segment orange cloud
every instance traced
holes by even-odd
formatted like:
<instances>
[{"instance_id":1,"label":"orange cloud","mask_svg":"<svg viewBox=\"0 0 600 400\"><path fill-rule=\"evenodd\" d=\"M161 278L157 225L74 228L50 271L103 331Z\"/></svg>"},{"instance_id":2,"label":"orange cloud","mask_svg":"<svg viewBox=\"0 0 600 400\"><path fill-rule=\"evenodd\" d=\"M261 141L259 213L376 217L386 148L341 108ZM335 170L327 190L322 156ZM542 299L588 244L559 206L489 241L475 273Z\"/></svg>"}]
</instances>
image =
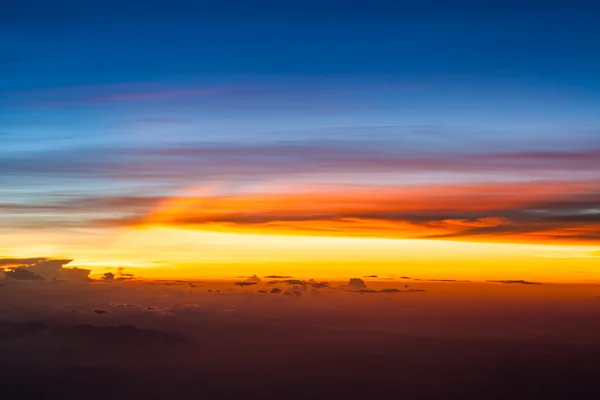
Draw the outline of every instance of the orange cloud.
<instances>
[{"instance_id":1,"label":"orange cloud","mask_svg":"<svg viewBox=\"0 0 600 400\"><path fill-rule=\"evenodd\" d=\"M442 238L475 241L530 242L534 243L556 241L568 243L588 242L600 242L600 214L586 212L589 203L600 199L595 191L599 183L589 182L540 182L442 186L433 185L396 187L369 185L312 185L276 184L256 190L230 194L220 192L218 187L191 188L182 196L165 199L143 220L142 225L161 225L187 227L200 229L239 232L395 238Z\"/></svg>"}]
</instances>

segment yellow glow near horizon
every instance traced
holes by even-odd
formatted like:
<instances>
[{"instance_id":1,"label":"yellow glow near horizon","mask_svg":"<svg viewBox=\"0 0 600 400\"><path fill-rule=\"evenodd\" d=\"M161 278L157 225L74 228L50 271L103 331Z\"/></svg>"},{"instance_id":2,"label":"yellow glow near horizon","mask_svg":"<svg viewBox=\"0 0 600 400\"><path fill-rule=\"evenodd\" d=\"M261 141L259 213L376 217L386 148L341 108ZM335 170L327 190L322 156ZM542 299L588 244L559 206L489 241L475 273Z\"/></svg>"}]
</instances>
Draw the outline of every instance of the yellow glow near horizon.
<instances>
[{"instance_id":1,"label":"yellow glow near horizon","mask_svg":"<svg viewBox=\"0 0 600 400\"><path fill-rule=\"evenodd\" d=\"M592 255L599 249L590 246L508 244L459 242L455 241L274 235L213 232L171 227L126 228L103 237L67 236L59 238L41 233L35 237L16 235L4 242L0 250L3 256L26 257L44 256L76 259L73 265L92 269L94 274L100 274L112 267L132 268L132 273L150 278L188 278L207 279L232 278L242 275L289 275L301 278L337 279L374 274L381 276L484 280L491 279L532 279L548 281L588 281L600 278L600 257ZM45 242L55 243L51 246L32 245Z\"/></svg>"}]
</instances>

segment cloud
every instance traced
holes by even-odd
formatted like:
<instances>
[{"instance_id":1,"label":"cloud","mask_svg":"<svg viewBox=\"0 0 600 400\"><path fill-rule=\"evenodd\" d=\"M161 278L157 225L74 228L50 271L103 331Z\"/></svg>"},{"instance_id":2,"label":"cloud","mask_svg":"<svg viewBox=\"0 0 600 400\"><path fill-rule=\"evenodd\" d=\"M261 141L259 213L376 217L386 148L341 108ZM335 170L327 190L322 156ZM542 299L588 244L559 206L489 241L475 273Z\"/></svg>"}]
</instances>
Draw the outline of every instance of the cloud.
<instances>
[{"instance_id":1,"label":"cloud","mask_svg":"<svg viewBox=\"0 0 600 400\"><path fill-rule=\"evenodd\" d=\"M39 262L26 267L29 271L37 274L41 276L47 280L58 279L61 274L64 265L68 264L73 260L57 260L47 259Z\"/></svg>"},{"instance_id":2,"label":"cloud","mask_svg":"<svg viewBox=\"0 0 600 400\"><path fill-rule=\"evenodd\" d=\"M269 285L283 284L294 285L307 285L308 283L307 281L295 279L289 279L285 280L273 280L266 283Z\"/></svg>"},{"instance_id":3,"label":"cloud","mask_svg":"<svg viewBox=\"0 0 600 400\"><path fill-rule=\"evenodd\" d=\"M313 279L308 280L308 284L312 286L313 289L323 289L329 287L329 282L318 282Z\"/></svg>"},{"instance_id":4,"label":"cloud","mask_svg":"<svg viewBox=\"0 0 600 400\"><path fill-rule=\"evenodd\" d=\"M30 265L38 263L46 260L48 259L44 258L39 257L37 258L0 258L0 267L5 266L17 266Z\"/></svg>"},{"instance_id":5,"label":"cloud","mask_svg":"<svg viewBox=\"0 0 600 400\"><path fill-rule=\"evenodd\" d=\"M5 276L9 279L22 280L28 280L35 281L44 280L44 278L37 274L33 272L28 270L24 267L11 267L3 271Z\"/></svg>"},{"instance_id":6,"label":"cloud","mask_svg":"<svg viewBox=\"0 0 600 400\"><path fill-rule=\"evenodd\" d=\"M268 191L225 195L207 192L165 200L155 211L149 214L142 225L188 226L211 230L275 232L281 234L332 235L393 238L450 239L477 241L519 241L541 243L552 241L570 242L599 241L600 213L586 212L592 201L600 201L599 195L593 194L600 185L600 181L580 182L533 182L461 185L420 185L397 188L371 185L303 185L287 185L280 188L273 187Z\"/></svg>"},{"instance_id":7,"label":"cloud","mask_svg":"<svg viewBox=\"0 0 600 400\"><path fill-rule=\"evenodd\" d=\"M277 288L272 288L270 292L270 293L274 294L278 294L282 292L282 289L275 287Z\"/></svg>"},{"instance_id":8,"label":"cloud","mask_svg":"<svg viewBox=\"0 0 600 400\"><path fill-rule=\"evenodd\" d=\"M449 173L472 174L478 175L484 172L494 175L510 176L526 170L534 179L565 171L588 176L590 172L597 170L600 150L597 145L589 148L557 151L541 151L490 152L487 148L464 151L448 151L441 154L427 149L422 142L397 138L418 137L400 126L396 135L385 134L379 145L370 140L350 138L345 134L342 141L339 134L326 133L334 139L284 141L258 144L240 143L236 144L212 142L201 143L195 142L156 147L146 146L107 148L90 147L67 151L63 150L47 151L40 153L7 154L0 163L0 175L56 176L110 178L121 180L145 180L168 179L182 183L197 180L222 178L255 180L259 178L290 176L301 174L342 174L421 173L445 171ZM368 127L364 130L368 132L373 130ZM71 163L63 162L67 157Z\"/></svg>"},{"instance_id":9,"label":"cloud","mask_svg":"<svg viewBox=\"0 0 600 400\"><path fill-rule=\"evenodd\" d=\"M26 259L0 259L0 266L11 266L3 272L9 278L23 280L54 280L77 281L88 280L91 270L76 267L70 268L63 267L73 260L68 260L41 258L30 258Z\"/></svg>"},{"instance_id":10,"label":"cloud","mask_svg":"<svg viewBox=\"0 0 600 400\"><path fill-rule=\"evenodd\" d=\"M294 278L291 276L273 275L272 275L270 275L263 277L266 279L287 279Z\"/></svg>"},{"instance_id":11,"label":"cloud","mask_svg":"<svg viewBox=\"0 0 600 400\"><path fill-rule=\"evenodd\" d=\"M111 272L107 272L103 274L102 279L105 281L114 281L115 279L115 274Z\"/></svg>"},{"instance_id":12,"label":"cloud","mask_svg":"<svg viewBox=\"0 0 600 400\"><path fill-rule=\"evenodd\" d=\"M349 290L356 293L362 293L360 294L368 293L372 294L375 293L399 293L420 292L424 292L427 290L418 289L402 290L395 288L386 288L379 290L364 288L366 289L353 290Z\"/></svg>"},{"instance_id":13,"label":"cloud","mask_svg":"<svg viewBox=\"0 0 600 400\"><path fill-rule=\"evenodd\" d=\"M134 274L130 273L126 273L122 271L126 270L122 267L119 267L117 270L116 279L119 280L130 280L135 278Z\"/></svg>"},{"instance_id":14,"label":"cloud","mask_svg":"<svg viewBox=\"0 0 600 400\"><path fill-rule=\"evenodd\" d=\"M306 281L294 279L288 279L290 280L285 280L280 282L285 283L289 285L299 285L303 286L308 284L308 282Z\"/></svg>"},{"instance_id":15,"label":"cloud","mask_svg":"<svg viewBox=\"0 0 600 400\"><path fill-rule=\"evenodd\" d=\"M250 277L243 281L235 282L234 285L243 287L244 286L250 286L260 284L262 281L258 276L254 275Z\"/></svg>"},{"instance_id":16,"label":"cloud","mask_svg":"<svg viewBox=\"0 0 600 400\"><path fill-rule=\"evenodd\" d=\"M62 227L95 226L99 227L108 226L134 225L143 222L143 218L156 207L158 203L165 199L161 197L133 196L108 196L80 197L64 195L52 197L41 202L0 203L0 210L9 215L26 215L37 218L40 222L23 226L58 228ZM11 225L15 227L19 225L16 219Z\"/></svg>"},{"instance_id":17,"label":"cloud","mask_svg":"<svg viewBox=\"0 0 600 400\"><path fill-rule=\"evenodd\" d=\"M77 86L39 89L11 92L11 97L16 101L25 101L31 105L51 106L53 107L91 105L104 103L111 104L129 102L136 102L159 101L224 94L223 88L207 87L181 87L156 83L143 82L143 83L130 82L126 83L86 85Z\"/></svg>"},{"instance_id":18,"label":"cloud","mask_svg":"<svg viewBox=\"0 0 600 400\"><path fill-rule=\"evenodd\" d=\"M284 284L292 286L301 287L305 288L306 286L310 286L314 289L321 289L325 288L329 286L329 282L318 282L313 279L307 280L309 281L294 279L288 279L286 280L275 280L267 282L267 285L271 285Z\"/></svg>"},{"instance_id":19,"label":"cloud","mask_svg":"<svg viewBox=\"0 0 600 400\"><path fill-rule=\"evenodd\" d=\"M367 290L367 287L363 280L359 278L351 278L346 286L347 290L354 291Z\"/></svg>"},{"instance_id":20,"label":"cloud","mask_svg":"<svg viewBox=\"0 0 600 400\"><path fill-rule=\"evenodd\" d=\"M243 281L238 281L240 282L235 282L234 285L239 286L250 286L258 284L255 282Z\"/></svg>"},{"instance_id":21,"label":"cloud","mask_svg":"<svg viewBox=\"0 0 600 400\"><path fill-rule=\"evenodd\" d=\"M486 282L496 283L509 284L513 284L532 285L540 285L543 283L521 280L489 280Z\"/></svg>"},{"instance_id":22,"label":"cloud","mask_svg":"<svg viewBox=\"0 0 600 400\"><path fill-rule=\"evenodd\" d=\"M112 272L107 272L102 275L102 280L106 282L112 282L117 281L130 280L135 279L135 275L131 273L125 273L123 267L119 267L116 274Z\"/></svg>"},{"instance_id":23,"label":"cloud","mask_svg":"<svg viewBox=\"0 0 600 400\"><path fill-rule=\"evenodd\" d=\"M258 284L262 282L262 280L256 275L254 275L250 277L246 280L246 282Z\"/></svg>"},{"instance_id":24,"label":"cloud","mask_svg":"<svg viewBox=\"0 0 600 400\"><path fill-rule=\"evenodd\" d=\"M377 275L366 275L368 276L363 276L366 278L377 278Z\"/></svg>"},{"instance_id":25,"label":"cloud","mask_svg":"<svg viewBox=\"0 0 600 400\"><path fill-rule=\"evenodd\" d=\"M77 280L84 280L89 278L90 270L78 268L64 268L65 265L71 263L73 260L55 260L49 259L27 267L29 271L33 272L38 274L47 280L70 280L68 281Z\"/></svg>"}]
</instances>

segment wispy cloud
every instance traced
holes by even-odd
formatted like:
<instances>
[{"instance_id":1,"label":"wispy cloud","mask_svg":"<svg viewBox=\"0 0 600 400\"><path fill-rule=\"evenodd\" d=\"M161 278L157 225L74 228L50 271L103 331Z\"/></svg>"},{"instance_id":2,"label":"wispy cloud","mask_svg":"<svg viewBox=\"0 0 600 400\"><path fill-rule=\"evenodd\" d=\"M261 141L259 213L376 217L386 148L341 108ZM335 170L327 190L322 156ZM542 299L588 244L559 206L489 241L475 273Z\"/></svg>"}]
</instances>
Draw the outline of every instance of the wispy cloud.
<instances>
[{"instance_id":1,"label":"wispy cloud","mask_svg":"<svg viewBox=\"0 0 600 400\"><path fill-rule=\"evenodd\" d=\"M59 174L64 177L89 177L119 179L145 179L198 180L209 177L238 178L285 176L296 174L337 174L426 173L485 174L518 178L523 171L530 175L563 177L573 179L574 174L590 176L600 168L600 148L576 149L567 151L507 152L495 152L487 150L476 152L447 151L442 153L402 142L383 142L379 145L359 140L334 141L285 142L253 145L243 144L234 145L186 143L176 146L125 148L104 148L100 147L58 150L39 153L7 154L0 162L0 173L4 176L42 176Z\"/></svg>"},{"instance_id":2,"label":"wispy cloud","mask_svg":"<svg viewBox=\"0 0 600 400\"><path fill-rule=\"evenodd\" d=\"M164 109L174 102L178 105L175 109L185 106L201 106L209 108L253 108L266 101L270 104L266 107L310 106L310 101L327 99L336 100L332 104L353 102L345 96L348 91L334 88L319 88L300 85L282 84L277 85L226 83L219 84L205 83L123 82L124 83L100 84L22 90L5 93L11 98L11 102L22 107L46 107L53 108L92 107L96 105L122 104L127 103L141 105L150 102L157 102Z\"/></svg>"},{"instance_id":3,"label":"wispy cloud","mask_svg":"<svg viewBox=\"0 0 600 400\"><path fill-rule=\"evenodd\" d=\"M163 85L148 83L119 83L121 84L91 85L42 89L37 89L8 93L11 97L24 104L53 106L82 105L89 104L135 102L142 102L158 100L181 99L185 98L221 94L225 92L223 88L201 87L179 87L171 85Z\"/></svg>"}]
</instances>

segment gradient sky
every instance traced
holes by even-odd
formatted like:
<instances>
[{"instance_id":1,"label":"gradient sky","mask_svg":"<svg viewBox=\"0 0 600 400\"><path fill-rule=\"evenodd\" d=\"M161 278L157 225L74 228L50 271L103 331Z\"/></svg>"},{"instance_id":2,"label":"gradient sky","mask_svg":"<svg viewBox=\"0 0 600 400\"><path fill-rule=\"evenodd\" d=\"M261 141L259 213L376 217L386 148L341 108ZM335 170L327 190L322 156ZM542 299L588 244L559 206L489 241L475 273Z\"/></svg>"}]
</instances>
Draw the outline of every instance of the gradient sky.
<instances>
[{"instance_id":1,"label":"gradient sky","mask_svg":"<svg viewBox=\"0 0 600 400\"><path fill-rule=\"evenodd\" d=\"M368 273L480 279L596 280L600 271L600 32L598 2L456 1L427 0L417 2L383 1L58 1L8 0L0 5L0 256L75 258L75 263L101 273L111 267L143 268L142 275L222 278L262 272L338 278Z\"/></svg>"}]
</instances>

